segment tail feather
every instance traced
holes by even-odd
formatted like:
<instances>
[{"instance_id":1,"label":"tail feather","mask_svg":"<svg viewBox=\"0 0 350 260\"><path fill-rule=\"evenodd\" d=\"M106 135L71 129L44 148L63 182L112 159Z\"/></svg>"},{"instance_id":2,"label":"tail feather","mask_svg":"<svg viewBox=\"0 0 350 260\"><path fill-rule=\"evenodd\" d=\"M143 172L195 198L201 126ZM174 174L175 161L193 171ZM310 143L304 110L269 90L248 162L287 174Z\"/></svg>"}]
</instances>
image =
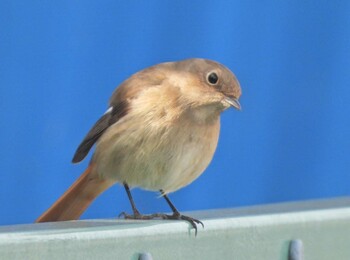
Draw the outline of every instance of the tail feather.
<instances>
[{"instance_id":1,"label":"tail feather","mask_svg":"<svg viewBox=\"0 0 350 260\"><path fill-rule=\"evenodd\" d=\"M97 196L110 187L113 183L94 177L90 176L91 168L91 164L86 170L73 184L53 205L36 220L36 223L43 222L49 222L70 220L74 220L78 219L81 215Z\"/></svg>"}]
</instances>

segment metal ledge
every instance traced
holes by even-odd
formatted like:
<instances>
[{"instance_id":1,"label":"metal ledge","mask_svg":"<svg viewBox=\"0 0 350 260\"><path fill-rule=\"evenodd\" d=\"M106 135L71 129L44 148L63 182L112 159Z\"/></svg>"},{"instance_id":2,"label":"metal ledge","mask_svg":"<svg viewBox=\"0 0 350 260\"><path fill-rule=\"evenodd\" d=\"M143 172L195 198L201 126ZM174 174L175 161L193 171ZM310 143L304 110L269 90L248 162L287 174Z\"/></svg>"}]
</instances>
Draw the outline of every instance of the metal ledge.
<instances>
[{"instance_id":1,"label":"metal ledge","mask_svg":"<svg viewBox=\"0 0 350 260\"><path fill-rule=\"evenodd\" d=\"M176 221L164 221L98 220L87 220L23 225L5 226L0 227L0 259L151 259L273 259L303 259L303 255L308 259L330 259L345 260L350 259L350 198L339 198L328 200L310 201L230 209L214 210L186 213L203 221L205 228L199 226L197 238L186 222Z\"/></svg>"}]
</instances>

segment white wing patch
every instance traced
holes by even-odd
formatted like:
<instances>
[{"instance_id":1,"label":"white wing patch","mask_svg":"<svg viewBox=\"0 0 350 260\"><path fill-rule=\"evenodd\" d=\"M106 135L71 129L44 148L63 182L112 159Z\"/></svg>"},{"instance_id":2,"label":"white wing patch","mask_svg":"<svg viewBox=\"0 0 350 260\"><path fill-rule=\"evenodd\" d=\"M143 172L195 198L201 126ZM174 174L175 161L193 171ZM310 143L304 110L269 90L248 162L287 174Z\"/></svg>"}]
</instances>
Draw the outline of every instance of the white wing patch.
<instances>
[{"instance_id":1,"label":"white wing patch","mask_svg":"<svg viewBox=\"0 0 350 260\"><path fill-rule=\"evenodd\" d=\"M113 107L109 107L105 113L103 114L107 114L110 113L113 109Z\"/></svg>"}]
</instances>

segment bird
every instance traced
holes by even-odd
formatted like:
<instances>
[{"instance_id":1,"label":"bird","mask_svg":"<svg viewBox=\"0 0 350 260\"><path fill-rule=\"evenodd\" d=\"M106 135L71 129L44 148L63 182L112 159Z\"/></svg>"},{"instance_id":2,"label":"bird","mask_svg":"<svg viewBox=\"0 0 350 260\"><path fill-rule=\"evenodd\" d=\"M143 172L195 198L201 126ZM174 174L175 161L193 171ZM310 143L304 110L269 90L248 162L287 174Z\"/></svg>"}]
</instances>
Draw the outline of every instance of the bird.
<instances>
[{"instance_id":1,"label":"bird","mask_svg":"<svg viewBox=\"0 0 350 260\"><path fill-rule=\"evenodd\" d=\"M160 63L144 69L134 74L119 85L111 96L108 109L93 126L78 147L72 159L72 163L79 163L86 157L94 145L95 150L86 170L56 202L36 220L36 223L73 220L78 219L96 197L116 183L123 184L131 204L133 214L121 213L126 219L156 219L183 220L188 221L197 234L197 224L204 226L200 220L181 214L170 200L168 194L174 192L191 183L201 175L212 160L218 141L220 129L220 113L231 107L241 110L239 99L241 95L241 87L236 77L232 71L220 63L212 60L197 58L192 58L178 61ZM130 187L159 192L165 199L172 211L172 214L156 213L148 215L140 214L131 195Z\"/></svg>"}]
</instances>

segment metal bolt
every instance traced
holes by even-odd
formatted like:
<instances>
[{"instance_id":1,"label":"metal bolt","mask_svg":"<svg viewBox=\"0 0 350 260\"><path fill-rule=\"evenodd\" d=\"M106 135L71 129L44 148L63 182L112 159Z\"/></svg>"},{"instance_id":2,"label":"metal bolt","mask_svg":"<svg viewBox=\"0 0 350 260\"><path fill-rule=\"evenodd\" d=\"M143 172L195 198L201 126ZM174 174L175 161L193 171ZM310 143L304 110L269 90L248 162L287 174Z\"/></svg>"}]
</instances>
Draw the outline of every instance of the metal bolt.
<instances>
[{"instance_id":1,"label":"metal bolt","mask_svg":"<svg viewBox=\"0 0 350 260\"><path fill-rule=\"evenodd\" d=\"M303 260L304 258L304 251L303 244L302 240L298 239L295 239L291 241L289 245L288 260Z\"/></svg>"},{"instance_id":2,"label":"metal bolt","mask_svg":"<svg viewBox=\"0 0 350 260\"><path fill-rule=\"evenodd\" d=\"M139 260L153 260L153 258L151 254L149 253L140 253L138 259Z\"/></svg>"}]
</instances>

